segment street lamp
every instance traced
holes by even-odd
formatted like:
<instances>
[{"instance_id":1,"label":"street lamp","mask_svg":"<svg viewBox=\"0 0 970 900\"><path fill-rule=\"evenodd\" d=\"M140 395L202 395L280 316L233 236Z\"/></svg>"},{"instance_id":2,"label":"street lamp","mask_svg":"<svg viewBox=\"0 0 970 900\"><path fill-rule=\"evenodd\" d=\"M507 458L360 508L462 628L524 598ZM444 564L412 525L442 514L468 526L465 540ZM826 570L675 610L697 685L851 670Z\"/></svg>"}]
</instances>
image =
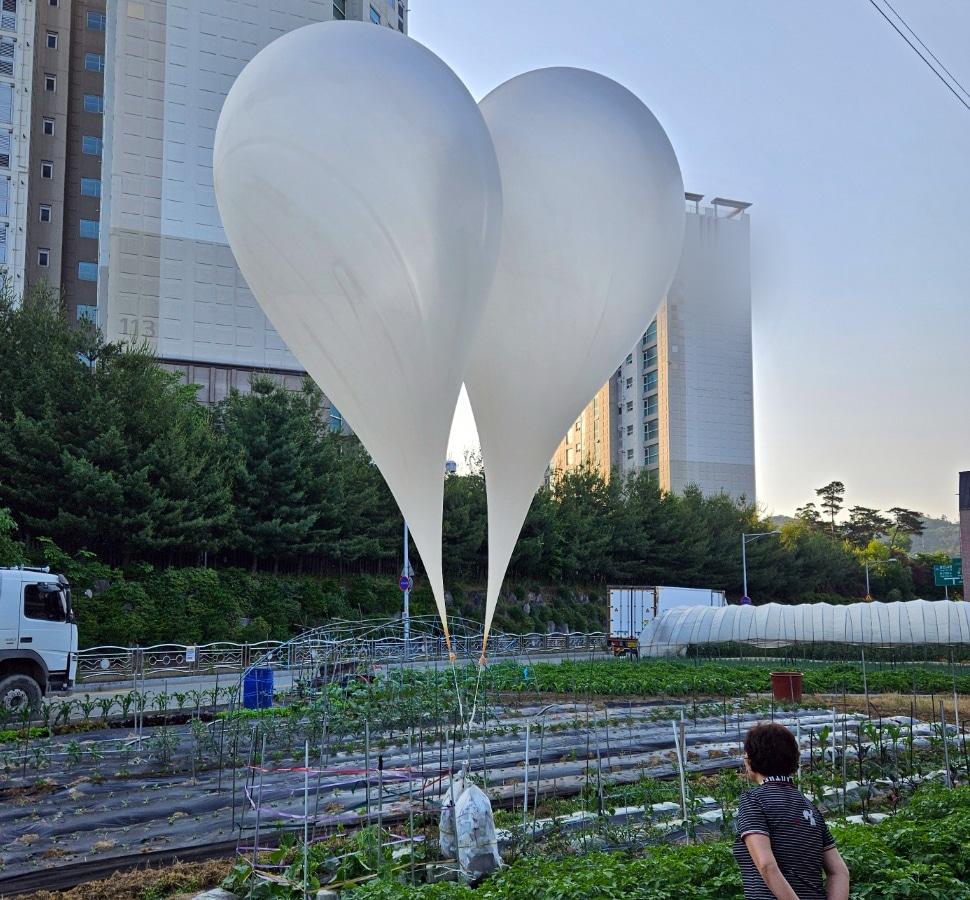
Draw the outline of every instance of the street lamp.
<instances>
[{"instance_id":1,"label":"street lamp","mask_svg":"<svg viewBox=\"0 0 970 900\"><path fill-rule=\"evenodd\" d=\"M779 530L769 532L747 533L742 533L742 557L743 579L743 595L741 599L741 604L749 604L751 601L748 595L746 558L746 546L749 541L768 536L782 534Z\"/></svg>"},{"instance_id":2,"label":"street lamp","mask_svg":"<svg viewBox=\"0 0 970 900\"><path fill-rule=\"evenodd\" d=\"M865 566L866 584L866 594L865 599L868 603L872 601L870 590L869 565L869 560L865 558L864 562ZM895 558L890 558L884 561L888 564L899 563L899 560Z\"/></svg>"}]
</instances>

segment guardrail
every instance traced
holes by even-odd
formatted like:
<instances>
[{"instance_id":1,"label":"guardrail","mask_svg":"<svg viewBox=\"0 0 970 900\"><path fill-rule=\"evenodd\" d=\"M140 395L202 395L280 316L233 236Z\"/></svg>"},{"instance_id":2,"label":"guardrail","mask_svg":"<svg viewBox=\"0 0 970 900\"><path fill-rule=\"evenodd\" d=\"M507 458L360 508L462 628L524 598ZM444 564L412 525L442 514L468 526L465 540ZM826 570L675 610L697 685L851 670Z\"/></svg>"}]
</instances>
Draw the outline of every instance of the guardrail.
<instances>
[{"instance_id":1,"label":"guardrail","mask_svg":"<svg viewBox=\"0 0 970 900\"><path fill-rule=\"evenodd\" d=\"M131 648L104 645L79 651L77 682L89 683L214 674L220 672L241 672L255 663L282 670L300 668L318 659L339 656L383 665L406 661L430 661L448 659L443 637L418 635L406 643L402 638L387 637L354 640L350 647L343 641L312 638L302 641L298 637L288 642L266 641L255 643L219 642L201 645L166 644ZM532 634L517 635L495 634L489 639L488 659L536 654L601 652L607 649L607 636L602 632L576 633ZM456 655L463 659L477 659L481 648L481 635L454 638L452 642Z\"/></svg>"}]
</instances>

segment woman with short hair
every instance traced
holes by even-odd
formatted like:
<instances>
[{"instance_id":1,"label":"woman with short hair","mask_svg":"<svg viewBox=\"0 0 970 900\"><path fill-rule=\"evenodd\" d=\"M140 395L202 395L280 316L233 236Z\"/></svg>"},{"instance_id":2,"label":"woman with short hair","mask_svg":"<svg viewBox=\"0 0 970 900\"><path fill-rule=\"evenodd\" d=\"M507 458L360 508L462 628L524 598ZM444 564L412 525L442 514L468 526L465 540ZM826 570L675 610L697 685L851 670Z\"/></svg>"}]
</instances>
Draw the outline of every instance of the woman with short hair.
<instances>
[{"instance_id":1,"label":"woman with short hair","mask_svg":"<svg viewBox=\"0 0 970 900\"><path fill-rule=\"evenodd\" d=\"M799 767L800 749L793 734L781 724L772 723L754 726L747 734L744 745L745 775L758 786L741 796L737 816L737 834L733 851L741 871L745 900L847 900L849 893L849 873L819 810L796 788L793 777Z\"/></svg>"}]
</instances>

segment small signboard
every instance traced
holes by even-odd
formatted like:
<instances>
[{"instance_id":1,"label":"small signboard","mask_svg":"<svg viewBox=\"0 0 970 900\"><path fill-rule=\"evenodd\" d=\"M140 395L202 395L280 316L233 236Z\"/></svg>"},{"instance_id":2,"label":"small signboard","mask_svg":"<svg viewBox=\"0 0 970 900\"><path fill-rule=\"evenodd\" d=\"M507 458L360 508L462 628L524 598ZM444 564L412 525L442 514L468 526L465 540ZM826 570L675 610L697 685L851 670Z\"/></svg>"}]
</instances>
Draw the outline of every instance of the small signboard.
<instances>
[{"instance_id":1,"label":"small signboard","mask_svg":"<svg viewBox=\"0 0 970 900\"><path fill-rule=\"evenodd\" d=\"M194 646L186 647L185 658L186 663L196 663L196 654L197 648Z\"/></svg>"},{"instance_id":2,"label":"small signboard","mask_svg":"<svg viewBox=\"0 0 970 900\"><path fill-rule=\"evenodd\" d=\"M962 566L962 559L955 558L948 564L934 566L934 582L936 586L944 586L951 587L963 585Z\"/></svg>"},{"instance_id":3,"label":"small signboard","mask_svg":"<svg viewBox=\"0 0 970 900\"><path fill-rule=\"evenodd\" d=\"M399 586L402 591L410 591L412 584L412 579L405 575L400 578L399 582Z\"/></svg>"}]
</instances>

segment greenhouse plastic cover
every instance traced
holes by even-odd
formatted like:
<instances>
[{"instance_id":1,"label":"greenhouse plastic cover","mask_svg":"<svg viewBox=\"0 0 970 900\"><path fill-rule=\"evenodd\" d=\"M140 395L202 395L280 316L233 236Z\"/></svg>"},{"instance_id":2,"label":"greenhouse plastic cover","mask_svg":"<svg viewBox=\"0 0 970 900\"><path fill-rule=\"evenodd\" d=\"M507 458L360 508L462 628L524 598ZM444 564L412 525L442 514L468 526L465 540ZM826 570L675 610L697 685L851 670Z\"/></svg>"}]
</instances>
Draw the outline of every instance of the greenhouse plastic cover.
<instances>
[{"instance_id":1,"label":"greenhouse plastic cover","mask_svg":"<svg viewBox=\"0 0 970 900\"><path fill-rule=\"evenodd\" d=\"M769 647L801 643L836 643L879 646L922 644L948 645L970 642L970 604L960 602L915 600L889 603L865 602L846 605L816 604L785 605L774 603L759 606L734 605L721 608L687 607L669 610L650 623L640 636L641 654L655 656L674 654L691 645L737 642Z\"/></svg>"}]
</instances>

